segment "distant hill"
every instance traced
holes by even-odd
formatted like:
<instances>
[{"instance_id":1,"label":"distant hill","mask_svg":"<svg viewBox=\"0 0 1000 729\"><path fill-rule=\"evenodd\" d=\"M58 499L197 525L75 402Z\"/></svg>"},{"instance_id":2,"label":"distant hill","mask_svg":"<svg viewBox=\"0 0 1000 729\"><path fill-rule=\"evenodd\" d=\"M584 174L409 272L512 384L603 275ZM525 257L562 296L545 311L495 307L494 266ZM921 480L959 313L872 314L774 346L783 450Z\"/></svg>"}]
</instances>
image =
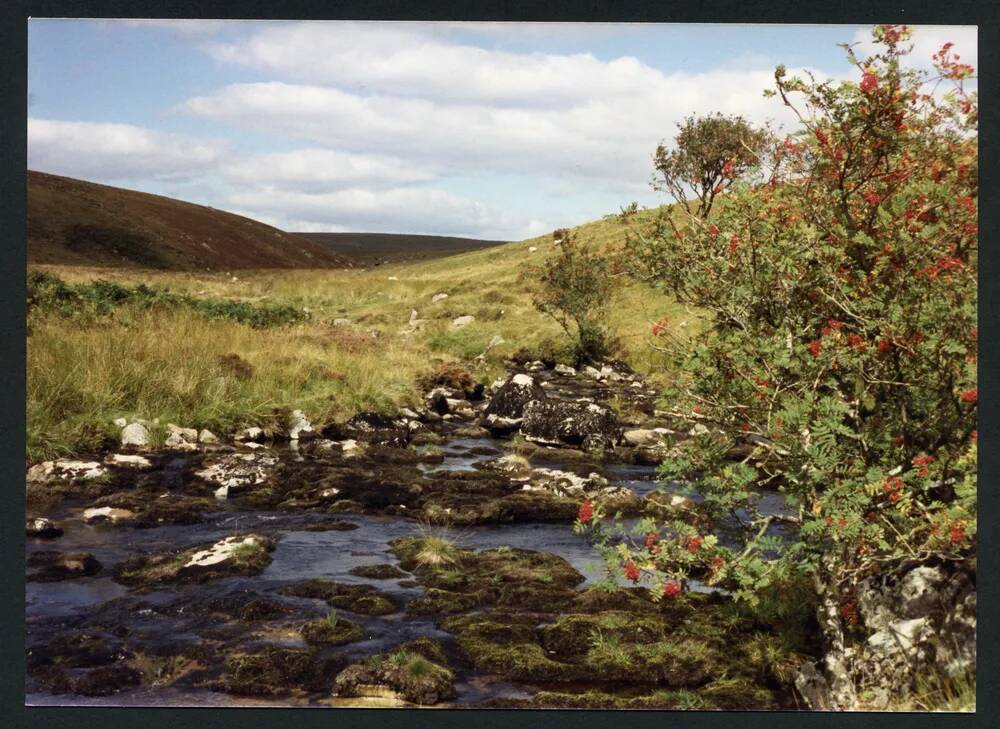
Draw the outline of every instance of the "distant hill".
<instances>
[{"instance_id":1,"label":"distant hill","mask_svg":"<svg viewBox=\"0 0 1000 729\"><path fill-rule=\"evenodd\" d=\"M292 235L313 240L338 253L347 255L366 265L375 265L426 260L502 245L508 241L483 240L455 237L404 234L366 233L292 233Z\"/></svg>"},{"instance_id":2,"label":"distant hill","mask_svg":"<svg viewBox=\"0 0 1000 729\"><path fill-rule=\"evenodd\" d=\"M352 259L326 246L244 217L212 208L160 196L33 171L27 171L27 232L28 263L78 265L142 267L171 270L219 270L261 268L343 268L357 265Z\"/></svg>"}]
</instances>

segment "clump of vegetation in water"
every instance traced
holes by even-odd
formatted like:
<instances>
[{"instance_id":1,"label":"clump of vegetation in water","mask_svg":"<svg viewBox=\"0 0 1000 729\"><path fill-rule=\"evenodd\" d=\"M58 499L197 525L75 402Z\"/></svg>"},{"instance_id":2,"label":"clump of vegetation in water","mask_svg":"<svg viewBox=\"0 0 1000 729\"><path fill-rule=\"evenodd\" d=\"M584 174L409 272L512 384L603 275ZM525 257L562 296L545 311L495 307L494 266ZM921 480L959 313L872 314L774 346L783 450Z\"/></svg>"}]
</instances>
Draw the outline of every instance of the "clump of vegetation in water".
<instances>
[{"instance_id":1,"label":"clump of vegetation in water","mask_svg":"<svg viewBox=\"0 0 1000 729\"><path fill-rule=\"evenodd\" d=\"M360 640L364 635L363 629L357 624L338 615L336 609L331 609L325 617L305 623L300 630L304 640L309 644L326 645L343 645Z\"/></svg>"},{"instance_id":2,"label":"clump of vegetation in water","mask_svg":"<svg viewBox=\"0 0 1000 729\"><path fill-rule=\"evenodd\" d=\"M399 645L392 653L371 656L362 663L349 667L337 676L335 686L338 695L342 697L364 696L373 687L383 687L396 694L402 700L421 705L433 705L454 697L454 674L446 665L446 658L439 644L427 637Z\"/></svg>"}]
</instances>

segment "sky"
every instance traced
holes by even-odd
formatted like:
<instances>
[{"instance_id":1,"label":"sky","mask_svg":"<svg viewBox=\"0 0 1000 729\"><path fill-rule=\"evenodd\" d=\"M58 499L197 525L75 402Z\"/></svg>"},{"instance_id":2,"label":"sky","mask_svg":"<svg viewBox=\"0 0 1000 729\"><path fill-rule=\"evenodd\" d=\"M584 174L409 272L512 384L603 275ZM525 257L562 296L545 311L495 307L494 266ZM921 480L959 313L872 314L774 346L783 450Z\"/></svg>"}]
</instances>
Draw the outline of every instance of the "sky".
<instances>
[{"instance_id":1,"label":"sky","mask_svg":"<svg viewBox=\"0 0 1000 729\"><path fill-rule=\"evenodd\" d=\"M29 21L28 92L28 167L34 169L174 197L242 214L289 231L351 231L413 233L518 240L598 218L635 201L647 206L666 202L650 185L655 146L674 137L677 122L690 115L724 112L789 131L795 126L780 102L763 96L777 64L825 78L857 80L839 43L860 43L859 56L870 47L870 26L820 25L434 23L427 22L102 20L36 19ZM918 26L910 63L924 67L943 42L953 41L964 62L978 65L975 27Z\"/></svg>"}]
</instances>

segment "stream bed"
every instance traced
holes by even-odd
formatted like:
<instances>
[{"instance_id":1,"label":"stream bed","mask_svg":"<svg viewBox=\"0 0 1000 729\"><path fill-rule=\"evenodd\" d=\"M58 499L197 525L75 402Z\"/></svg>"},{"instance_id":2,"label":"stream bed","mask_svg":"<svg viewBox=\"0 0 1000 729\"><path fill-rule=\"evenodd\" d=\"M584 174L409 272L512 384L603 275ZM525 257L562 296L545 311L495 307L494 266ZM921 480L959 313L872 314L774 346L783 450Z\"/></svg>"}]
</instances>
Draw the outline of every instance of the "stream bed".
<instances>
[{"instance_id":1,"label":"stream bed","mask_svg":"<svg viewBox=\"0 0 1000 729\"><path fill-rule=\"evenodd\" d=\"M206 500L210 490L191 475L208 457L202 452L162 458L149 473L115 475L114 482L82 497L75 493L43 509L29 506L29 516L46 516L64 530L57 539L27 539L27 558L53 551L91 555L102 567L96 574L49 581L30 580L26 586L26 625L29 656L26 702L31 705L191 706L314 706L400 705L391 699L344 700L331 694L332 672L320 687L273 692L228 689L218 678L233 672L233 655L251 654L263 645L285 649L310 649L300 630L304 620L321 620L330 610L322 600L290 594L289 587L323 579L374 591L397 608L374 615L337 607L337 617L360 626L360 639L310 652L310 660L325 660L338 671L372 656L387 654L403 643L428 637L439 644L454 675L454 691L443 706L513 705L531 700L549 682L536 676L518 680L496 675L461 646L437 614L413 614L405 607L432 592L407 569L379 579L357 575L358 568L401 564L393 540L433 537L469 550L516 554L538 552L553 556L581 575L571 589L581 594L605 578L601 556L585 535L574 534L572 522L577 500L531 519L519 510L492 523L434 524L407 514L405 496L399 505L380 503L370 495L399 487L399 456L374 457L357 465L323 455L319 449L272 445L252 452L274 455L282 466L276 479L290 490L265 503L244 497ZM230 574L211 579L138 585L118 579L120 565L137 556L172 555L234 535L264 535L274 543L267 565L254 574ZM508 453L508 440L465 431L450 425L432 448L406 448L419 462L405 464L406 474L416 485L445 483L475 490L489 463ZM112 503L116 494L134 495L139 491L147 498L199 498L210 506L189 523L126 524L90 523L81 516L92 503ZM625 490L640 500L658 489L677 490L657 483L655 466L604 462L600 466L609 489ZM528 458L531 467L585 474L592 463L581 464L579 451L539 447ZM347 492L362 508L334 510L304 498L302 493L317 494L335 473L339 486L322 492ZM111 687L77 678L106 672L113 682L124 665L122 683ZM244 607L252 602L274 612L263 619L250 619ZM761 501L775 514L785 508L776 491ZM467 503L449 495L442 507L447 513ZM49 655L68 641L75 647L68 654ZM692 593L710 591L694 579L687 586ZM527 498L516 484L505 499ZM368 491L349 492L354 481L365 481Z\"/></svg>"}]
</instances>

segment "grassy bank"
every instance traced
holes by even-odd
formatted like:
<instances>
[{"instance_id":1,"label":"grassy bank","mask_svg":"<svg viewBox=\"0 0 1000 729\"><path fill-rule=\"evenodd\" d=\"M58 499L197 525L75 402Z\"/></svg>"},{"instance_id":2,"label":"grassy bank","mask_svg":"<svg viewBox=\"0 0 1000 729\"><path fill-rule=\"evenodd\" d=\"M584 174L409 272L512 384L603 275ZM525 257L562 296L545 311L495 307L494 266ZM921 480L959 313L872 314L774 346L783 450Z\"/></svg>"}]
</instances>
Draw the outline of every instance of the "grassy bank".
<instances>
[{"instance_id":1,"label":"grassy bank","mask_svg":"<svg viewBox=\"0 0 1000 729\"><path fill-rule=\"evenodd\" d=\"M28 345L28 450L32 460L96 448L113 433L113 418L140 417L225 432L241 425L277 425L288 410L300 407L315 423L346 416L361 409L388 410L418 401L417 378L440 362L465 361L480 380L489 381L503 370L503 360L514 355L568 357L568 341L556 323L532 307L529 269L555 250L550 236L435 260L363 270L241 271L234 275L68 267L36 267L86 291L88 282L104 280L129 289L142 284L162 294L127 297L93 316L73 316L84 304L32 307ZM658 363L649 345L651 324L667 314L677 326L691 325L694 319L667 298L643 286L622 283L609 307L608 325L621 344L621 355L642 371L655 373ZM600 221L576 229L582 243L612 249L621 241L622 229L616 222ZM482 363L474 360L498 334L505 342L491 349ZM474 315L476 321L463 328L452 327L453 318ZM422 322L412 333L407 325L414 308ZM213 312L243 311L239 317L213 317ZM284 312L275 318L257 316L260 311ZM351 325L333 325L334 319L351 319ZM448 298L431 303L437 293L448 293Z\"/></svg>"}]
</instances>

